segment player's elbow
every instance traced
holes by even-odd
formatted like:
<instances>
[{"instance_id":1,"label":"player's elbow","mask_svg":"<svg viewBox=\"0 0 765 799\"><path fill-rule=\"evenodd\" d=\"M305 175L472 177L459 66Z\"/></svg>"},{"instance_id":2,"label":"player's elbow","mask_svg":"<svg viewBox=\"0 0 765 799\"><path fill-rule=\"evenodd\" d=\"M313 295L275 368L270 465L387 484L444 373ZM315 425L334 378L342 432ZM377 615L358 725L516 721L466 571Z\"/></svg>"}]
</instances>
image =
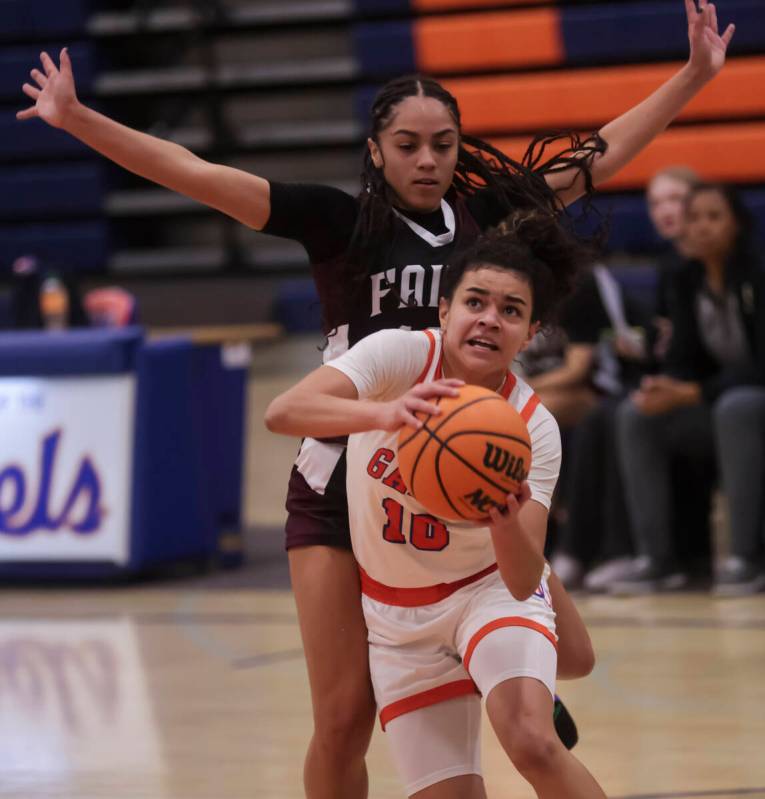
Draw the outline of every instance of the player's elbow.
<instances>
[{"instance_id":1,"label":"player's elbow","mask_svg":"<svg viewBox=\"0 0 765 799\"><path fill-rule=\"evenodd\" d=\"M501 573L502 578L507 588L515 600L522 602L530 598L538 586L538 581L535 583L517 575Z\"/></svg>"},{"instance_id":2,"label":"player's elbow","mask_svg":"<svg viewBox=\"0 0 765 799\"><path fill-rule=\"evenodd\" d=\"M281 434L289 434L289 422L291 417L289 403L284 394L280 395L271 401L267 408L264 418L264 422L267 429L271 432Z\"/></svg>"}]
</instances>

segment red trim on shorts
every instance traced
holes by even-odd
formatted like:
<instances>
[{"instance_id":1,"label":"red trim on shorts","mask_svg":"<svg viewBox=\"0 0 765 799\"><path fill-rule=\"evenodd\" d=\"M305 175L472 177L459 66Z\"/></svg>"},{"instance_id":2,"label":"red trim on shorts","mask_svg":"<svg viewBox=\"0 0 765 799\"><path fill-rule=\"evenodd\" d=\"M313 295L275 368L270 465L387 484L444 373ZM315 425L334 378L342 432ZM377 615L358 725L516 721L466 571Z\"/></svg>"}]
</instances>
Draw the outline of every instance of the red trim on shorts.
<instances>
[{"instance_id":1,"label":"red trim on shorts","mask_svg":"<svg viewBox=\"0 0 765 799\"><path fill-rule=\"evenodd\" d=\"M515 626L524 627L538 632L545 636L552 644L557 652L557 641L553 633L543 625L539 623L523 617L505 617L493 621L478 630L472 637L467 647L463 661L464 668L469 671L469 664L475 649L482 639L492 632L498 629Z\"/></svg>"},{"instance_id":2,"label":"red trim on shorts","mask_svg":"<svg viewBox=\"0 0 765 799\"><path fill-rule=\"evenodd\" d=\"M429 370L432 363L436 347L436 342L434 334L429 330L427 329L423 331L429 340L430 344L427 361L425 366L416 381L417 384L423 382Z\"/></svg>"},{"instance_id":3,"label":"red trim on shorts","mask_svg":"<svg viewBox=\"0 0 765 799\"><path fill-rule=\"evenodd\" d=\"M540 398L535 392L524 406L520 413L523 420L527 423L540 403Z\"/></svg>"},{"instance_id":4,"label":"red trim on shorts","mask_svg":"<svg viewBox=\"0 0 765 799\"><path fill-rule=\"evenodd\" d=\"M461 696L480 693L471 679L464 679L445 684L402 699L392 703L381 710L380 715L381 726L384 732L388 723L401 715Z\"/></svg>"},{"instance_id":5,"label":"red trim on shorts","mask_svg":"<svg viewBox=\"0 0 765 799\"><path fill-rule=\"evenodd\" d=\"M417 607L436 603L451 595L461 588L478 580L496 571L498 567L496 563L479 572L454 582L414 588L393 587L385 585L373 579L359 566L362 593L370 598L388 605L403 607Z\"/></svg>"}]
</instances>

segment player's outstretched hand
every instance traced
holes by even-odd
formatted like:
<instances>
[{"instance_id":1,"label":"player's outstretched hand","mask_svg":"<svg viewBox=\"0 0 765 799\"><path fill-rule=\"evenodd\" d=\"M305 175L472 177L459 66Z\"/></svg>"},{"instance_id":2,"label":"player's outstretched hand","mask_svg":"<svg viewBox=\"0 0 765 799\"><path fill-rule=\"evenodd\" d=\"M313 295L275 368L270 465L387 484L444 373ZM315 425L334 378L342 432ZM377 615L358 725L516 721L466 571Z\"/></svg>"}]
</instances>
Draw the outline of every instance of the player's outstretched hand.
<instances>
[{"instance_id":1,"label":"player's outstretched hand","mask_svg":"<svg viewBox=\"0 0 765 799\"><path fill-rule=\"evenodd\" d=\"M397 399L383 404L380 422L380 430L395 431L406 425L414 429L422 428L422 421L414 414L435 415L441 414L440 407L429 400L439 397L453 397L458 396L460 387L464 385L464 381L451 378L418 384Z\"/></svg>"},{"instance_id":2,"label":"player's outstretched hand","mask_svg":"<svg viewBox=\"0 0 765 799\"><path fill-rule=\"evenodd\" d=\"M17 119L24 120L39 117L51 126L59 128L63 127L67 116L78 102L76 94L71 62L66 48L62 48L60 55L60 67L58 69L48 53L42 52L40 58L43 72L36 68L32 69L30 74L36 85L24 83L22 87L23 92L34 101L34 105L17 113Z\"/></svg>"},{"instance_id":3,"label":"player's outstretched hand","mask_svg":"<svg viewBox=\"0 0 765 799\"><path fill-rule=\"evenodd\" d=\"M518 514L522 507L531 497L531 490L527 481L521 483L518 495L508 494L506 498L506 508L502 509L494 507L490 508L488 526L492 528L497 532L510 534L515 526L518 522Z\"/></svg>"},{"instance_id":4,"label":"player's outstretched hand","mask_svg":"<svg viewBox=\"0 0 765 799\"><path fill-rule=\"evenodd\" d=\"M690 45L689 65L701 74L710 78L715 76L722 68L726 59L727 48L735 33L735 25L729 24L721 36L718 30L718 23L715 5L705 0L699 0L697 11L694 0L685 0L685 4L688 23L688 34Z\"/></svg>"}]
</instances>

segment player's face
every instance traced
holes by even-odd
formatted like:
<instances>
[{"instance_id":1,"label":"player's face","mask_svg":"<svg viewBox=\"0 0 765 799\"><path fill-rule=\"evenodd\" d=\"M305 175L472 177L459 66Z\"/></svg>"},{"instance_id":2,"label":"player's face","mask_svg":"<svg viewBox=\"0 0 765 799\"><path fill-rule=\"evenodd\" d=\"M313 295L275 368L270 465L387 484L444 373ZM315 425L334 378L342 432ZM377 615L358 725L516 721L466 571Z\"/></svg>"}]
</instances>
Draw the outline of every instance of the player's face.
<instances>
[{"instance_id":1,"label":"player's face","mask_svg":"<svg viewBox=\"0 0 765 799\"><path fill-rule=\"evenodd\" d=\"M693 197L687 209L687 234L688 244L695 256L701 258L726 258L733 248L738 231L737 221L724 195L714 190L700 192Z\"/></svg>"},{"instance_id":2,"label":"player's face","mask_svg":"<svg viewBox=\"0 0 765 799\"><path fill-rule=\"evenodd\" d=\"M647 201L650 218L658 234L664 239L672 241L682 235L683 231L685 215L685 204L689 191L689 185L683 181L666 175L659 175L650 184L647 193Z\"/></svg>"},{"instance_id":3,"label":"player's face","mask_svg":"<svg viewBox=\"0 0 765 799\"><path fill-rule=\"evenodd\" d=\"M538 329L538 323L531 323L532 305L532 289L526 277L520 273L488 265L465 272L450 301L441 298L439 310L440 323L444 334L444 376L461 378L470 383L497 390L512 360L525 348Z\"/></svg>"},{"instance_id":4,"label":"player's face","mask_svg":"<svg viewBox=\"0 0 765 799\"><path fill-rule=\"evenodd\" d=\"M412 96L405 99L395 107L390 122L379 134L379 144L369 138L368 144L375 167L382 168L385 179L395 194L399 205L404 209L425 212L439 209L441 200L451 185L458 155L459 135L456 122L445 105L434 97Z\"/></svg>"}]
</instances>

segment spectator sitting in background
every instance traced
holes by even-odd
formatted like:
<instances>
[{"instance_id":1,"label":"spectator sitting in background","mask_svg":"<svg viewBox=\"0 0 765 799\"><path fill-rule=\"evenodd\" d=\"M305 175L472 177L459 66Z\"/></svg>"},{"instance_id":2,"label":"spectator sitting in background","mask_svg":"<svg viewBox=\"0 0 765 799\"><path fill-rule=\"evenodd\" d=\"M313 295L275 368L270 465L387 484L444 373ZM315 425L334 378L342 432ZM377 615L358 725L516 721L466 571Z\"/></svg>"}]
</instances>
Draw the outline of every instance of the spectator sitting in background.
<instances>
[{"instance_id":1,"label":"spectator sitting in background","mask_svg":"<svg viewBox=\"0 0 765 799\"><path fill-rule=\"evenodd\" d=\"M713 469L716 456L729 504L732 536L731 556L719 567L715 589L718 594L739 594L757 591L765 585L761 562L763 510L762 491L765 474L765 288L761 263L755 247L752 220L737 193L728 187L702 184L692 188L687 202L686 234L694 258L672 275L671 321L674 331L663 374L644 378L639 390L621 404L617 417L619 452L632 526L640 554L629 577L611 586L614 593L638 593L680 587L685 583L684 564L678 563L673 526L669 466L674 453L690 453Z\"/></svg>"},{"instance_id":2,"label":"spectator sitting in background","mask_svg":"<svg viewBox=\"0 0 765 799\"><path fill-rule=\"evenodd\" d=\"M671 339L670 307L672 303L672 276L692 256L685 229L685 209L689 191L701 182L698 174L686 166L674 165L661 170L652 177L646 191L646 202L649 216L657 234L667 244L657 260L657 280L653 324L657 332L653 354L658 363L665 360ZM698 459L681 454L674 458L671 465L673 502L678 511L674 528L677 539L677 556L692 566L699 566L703 571L709 568L711 534L709 512L710 500L714 487L714 474Z\"/></svg>"},{"instance_id":3,"label":"spectator sitting in background","mask_svg":"<svg viewBox=\"0 0 765 799\"><path fill-rule=\"evenodd\" d=\"M76 282L72 277L42 267L36 258L29 256L23 256L16 259L12 268L12 276L10 310L11 327L15 329L37 329L60 330L72 327L83 327L89 325L89 319L84 309Z\"/></svg>"},{"instance_id":4,"label":"spectator sitting in background","mask_svg":"<svg viewBox=\"0 0 765 799\"><path fill-rule=\"evenodd\" d=\"M654 321L658 334L655 345L655 355L660 361L666 357L671 335L671 326L669 321L672 285L671 276L691 256L684 227L685 206L690 190L700 182L699 176L690 168L682 166L673 166L661 170L652 177L646 191L646 199L649 216L656 232L667 245L658 257L657 268L656 317Z\"/></svg>"},{"instance_id":5,"label":"spectator sitting in background","mask_svg":"<svg viewBox=\"0 0 765 799\"><path fill-rule=\"evenodd\" d=\"M585 380L596 399L570 431L566 441L567 467L561 481L562 503L565 509L551 566L567 587L577 587L585 571L600 563L585 579L585 587L598 591L607 583L628 573L632 560L632 541L619 470L615 439L615 414L619 403L630 389L636 387L648 367L651 340L649 315L621 291L621 285L604 265L596 265L578 291L576 304L568 306L562 323L572 344L582 353L581 360L586 367Z\"/></svg>"}]
</instances>

